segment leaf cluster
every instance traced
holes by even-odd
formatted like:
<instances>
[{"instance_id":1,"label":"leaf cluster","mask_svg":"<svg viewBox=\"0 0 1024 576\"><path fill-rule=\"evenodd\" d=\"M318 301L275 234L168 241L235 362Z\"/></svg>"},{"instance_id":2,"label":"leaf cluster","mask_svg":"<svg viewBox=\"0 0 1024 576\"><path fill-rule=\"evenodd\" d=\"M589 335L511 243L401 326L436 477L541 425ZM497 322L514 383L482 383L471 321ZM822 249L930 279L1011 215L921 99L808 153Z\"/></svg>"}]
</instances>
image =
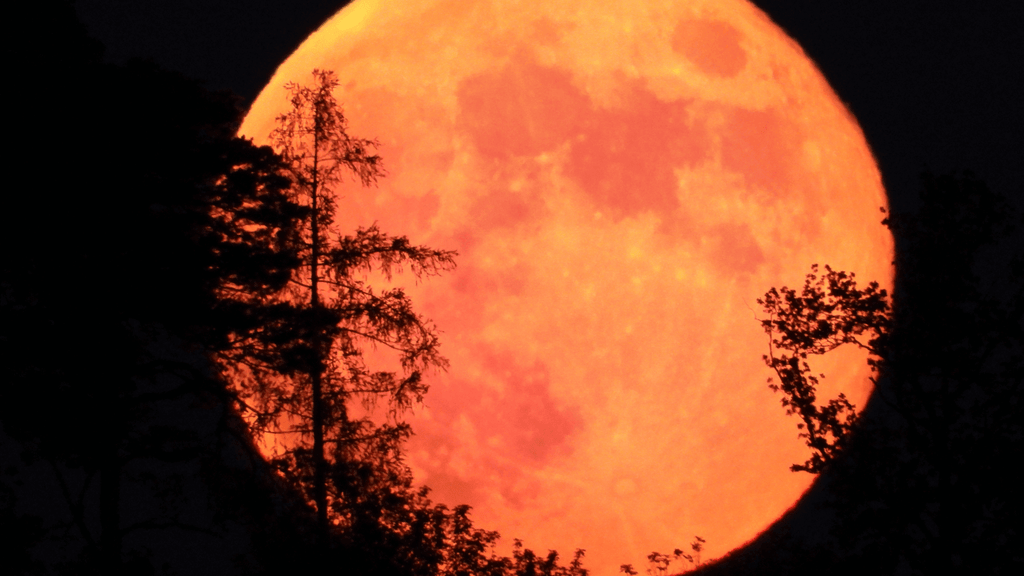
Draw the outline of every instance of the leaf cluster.
<instances>
[{"instance_id":1,"label":"leaf cluster","mask_svg":"<svg viewBox=\"0 0 1024 576\"><path fill-rule=\"evenodd\" d=\"M798 426L813 454L802 464L794 464L790 469L816 474L822 472L834 459L846 441L857 420L857 409L842 393L821 406L817 400L817 389L824 374L813 374L808 361L809 357L823 355L847 343L867 350L870 356L868 362L877 375L892 316L887 292L874 281L859 289L853 273L834 271L826 264L824 274L819 274L818 265L813 265L800 292L784 286L780 289L773 288L757 301L769 317L760 321L769 338L769 353L762 358L776 374L767 382L772 390L784 394L781 402L788 415L797 415L800 419Z\"/></svg>"},{"instance_id":2,"label":"leaf cluster","mask_svg":"<svg viewBox=\"0 0 1024 576\"><path fill-rule=\"evenodd\" d=\"M694 570L702 565L701 556L706 540L699 536L695 536L694 540L690 545L691 554L677 548L670 554L652 552L647 556L648 562L647 575L652 576L666 576L672 573L670 569L671 563L685 560L691 567L678 573L684 573ZM627 576L637 576L638 572L631 564L624 564L620 566L620 571Z\"/></svg>"},{"instance_id":3,"label":"leaf cluster","mask_svg":"<svg viewBox=\"0 0 1024 576\"><path fill-rule=\"evenodd\" d=\"M498 532L478 528L474 525L467 504L451 507L430 501L428 488L411 489L411 478L405 476L361 491L365 496L355 513L355 522L346 533L346 544L351 548L364 551L372 556L368 568L377 572L392 572L408 576L588 576L589 570L583 566L584 550L577 549L568 563L563 565L557 552L553 550L541 555L524 546L521 540L515 539L511 556L498 555L496 549L500 536Z\"/></svg>"}]
</instances>

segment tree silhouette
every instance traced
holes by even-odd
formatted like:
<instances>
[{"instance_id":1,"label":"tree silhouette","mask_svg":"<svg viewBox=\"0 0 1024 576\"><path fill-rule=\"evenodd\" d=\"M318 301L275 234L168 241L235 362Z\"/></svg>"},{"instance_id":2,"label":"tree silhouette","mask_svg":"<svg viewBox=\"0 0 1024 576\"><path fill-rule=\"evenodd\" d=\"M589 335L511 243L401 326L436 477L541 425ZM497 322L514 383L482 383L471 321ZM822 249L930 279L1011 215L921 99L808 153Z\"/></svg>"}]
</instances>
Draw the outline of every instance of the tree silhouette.
<instances>
[{"instance_id":1,"label":"tree silhouette","mask_svg":"<svg viewBox=\"0 0 1024 576\"><path fill-rule=\"evenodd\" d=\"M832 270L828 265L821 276L815 263L806 278L800 293L784 286L780 289L771 288L759 302L769 318L760 321L769 337L769 353L762 358L779 379L769 378L769 388L784 395L781 402L788 415L797 415L801 421L797 426L813 454L802 464L792 464L791 470L818 474L828 467L846 442L857 420L856 407L841 393L823 406L818 405L817 388L823 375L812 374L807 357L825 354L843 345L850 344L868 350L868 362L876 375L892 317L887 292L873 281L864 289L857 288L854 274Z\"/></svg>"},{"instance_id":2,"label":"tree silhouette","mask_svg":"<svg viewBox=\"0 0 1024 576\"><path fill-rule=\"evenodd\" d=\"M896 278L892 327L884 345L876 408L854 437L853 450L835 482L843 498L841 532L854 549L863 550L862 564L869 557L904 563L918 573L935 573L952 568L966 573L1016 573L1020 568L1022 501L1019 488L1024 476L1017 463L1021 451L1022 393L1024 389L1024 248L1021 235L1024 214L970 173L939 175L922 174L919 208L916 212L892 214L886 222L897 240Z\"/></svg>"},{"instance_id":3,"label":"tree silhouette","mask_svg":"<svg viewBox=\"0 0 1024 576\"><path fill-rule=\"evenodd\" d=\"M23 75L39 92L19 94L21 114L14 124L25 140L11 161L36 174L48 174L33 194L21 194L4 214L0 335L4 371L0 397L1 433L21 447L24 462L46 463L55 485L54 499L67 513L67 532L77 536L70 552L83 545L82 561L109 574L118 574L129 551L124 542L142 532L180 526L173 505L162 510L137 497L129 503L126 490L166 503L174 475L206 449L181 406L203 395L217 395L222 389L204 365L204 353L225 349L242 334L255 335L261 294L281 290L298 261L295 241L300 210L285 193L291 185L276 154L235 136L240 111L232 98L203 90L197 83L144 63L117 66L71 59L59 70L36 67ZM54 170L48 157L30 151L53 145L49 135L60 132L69 151L60 170ZM69 54L78 54L84 41L58 29L53 40ZM168 471L161 481L140 486L139 469ZM75 99L62 96L66 81L77 85Z\"/></svg>"},{"instance_id":4,"label":"tree silhouette","mask_svg":"<svg viewBox=\"0 0 1024 576\"><path fill-rule=\"evenodd\" d=\"M702 566L701 555L707 540L699 536L695 536L694 540L690 545L691 553L687 553L680 549L674 549L671 555L652 551L647 557L648 561L647 576L667 576L671 574L679 574L692 571ZM687 561L691 568L671 573L670 568L673 562L683 560ZM627 576L638 576L638 571L630 564L622 564L619 571Z\"/></svg>"},{"instance_id":5,"label":"tree silhouette","mask_svg":"<svg viewBox=\"0 0 1024 576\"><path fill-rule=\"evenodd\" d=\"M826 268L823 276L812 270L802 290L771 290L761 302L770 318L762 321L772 345L765 361L776 370L775 387L784 394L784 405L815 433L811 459L793 469L824 473L808 498L751 544L701 571L707 574L766 573L911 573L1016 574L1024 563L1021 554L1024 472L1019 465L1024 379L1024 213L971 174L925 175L921 175L920 204L915 211L890 214L884 221L896 239L896 276L891 309L885 294L874 285L857 289L852 276ZM847 343L867 349L876 387L866 407L854 421L853 408L841 398L827 405L816 404L817 383L806 360ZM804 522L814 522L814 537L805 534Z\"/></svg>"},{"instance_id":6,"label":"tree silhouette","mask_svg":"<svg viewBox=\"0 0 1024 576\"><path fill-rule=\"evenodd\" d=\"M32 58L12 62L16 75L34 88L16 93L21 112L10 121L21 142L10 161L28 173L45 174L31 194L15 194L1 215L4 253L0 263L0 346L4 371L0 394L0 528L8 571L15 573L150 573L188 566L214 570L211 560L186 545L214 546L241 573L317 572L323 564L316 554L317 518L310 507L313 473L310 366L323 366L325 489L332 522L348 529L331 531L333 565L356 573L463 576L585 575L580 550L567 567L520 546L509 558L495 553L498 533L474 527L467 506L448 507L430 502L426 489L414 489L399 448L409 430L394 417L423 393L422 371L440 363L432 328L413 314L400 291L375 292L354 277L362 272L398 272L403 265L424 276L450 267L453 254L416 248L373 227L341 238L328 230L330 189L346 176L380 176L379 163L360 174L360 158L373 157L368 141L347 140L339 170L329 170L339 149L321 148L317 169L303 175L301 153L286 164L273 150L236 137L240 112L232 96L204 91L197 83L147 63L103 64L66 3L55 28L49 4L35 11L51 66ZM290 489L259 457L228 401L242 400L256 430L292 432L299 441L277 463L304 492ZM420 347L398 352L396 375L370 371L354 353L371 345L401 347L403 333ZM344 410L357 398L385 400L394 413L381 426ZM55 170L52 156L37 153L51 147L56 133L69 151ZM311 307L310 278L316 265L320 308ZM75 99L65 97L68 82L76 86Z\"/></svg>"},{"instance_id":7,"label":"tree silhouette","mask_svg":"<svg viewBox=\"0 0 1024 576\"><path fill-rule=\"evenodd\" d=\"M301 264L290 279L289 286L275 296L283 311L273 338L248 348L251 354L234 376L243 407L257 435L284 434L286 446L274 461L283 474L301 486L317 509L320 545L326 548L332 523L351 526L357 519L358 491L368 488L365 481L386 479L402 473L399 445L409 434L408 426L398 419L403 410L420 401L427 389L422 377L425 370L446 368L434 326L414 312L411 303L401 288L377 291L358 275L375 272L388 279L406 267L417 279L454 268L454 252L412 245L406 238L387 235L373 225L342 237L333 231L337 187L348 175L368 187L384 174L374 141L349 137L345 117L332 92L338 84L332 72L314 70L312 86L288 84L292 109L280 117L271 138L293 181L294 200L307 209L302 226ZM372 370L363 353L368 346L394 352L397 370ZM368 412L381 400L387 408L382 420L352 413L353 401L361 401ZM381 474L366 475L366 464Z\"/></svg>"}]
</instances>

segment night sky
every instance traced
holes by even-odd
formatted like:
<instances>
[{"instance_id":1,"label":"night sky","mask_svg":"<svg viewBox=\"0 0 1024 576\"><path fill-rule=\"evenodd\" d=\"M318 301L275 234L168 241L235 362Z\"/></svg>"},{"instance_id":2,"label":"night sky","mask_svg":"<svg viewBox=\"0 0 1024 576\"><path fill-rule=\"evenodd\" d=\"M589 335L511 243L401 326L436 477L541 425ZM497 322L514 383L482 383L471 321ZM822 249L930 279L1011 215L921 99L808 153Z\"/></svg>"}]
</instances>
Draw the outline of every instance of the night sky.
<instances>
[{"instance_id":1,"label":"night sky","mask_svg":"<svg viewBox=\"0 0 1024 576\"><path fill-rule=\"evenodd\" d=\"M916 194L918 175L925 168L937 173L970 169L1000 193L1024 201L1024 105L1020 102L1024 83L1024 3L933 0L858 0L754 0L756 4L803 47L859 121L876 156L895 207L905 206ZM338 0L306 0L300 3L278 0L77 0L77 7L91 34L106 44L108 60L121 61L131 57L153 58L158 64L204 81L209 88L230 90L250 102L278 66L314 29L346 3Z\"/></svg>"}]
</instances>

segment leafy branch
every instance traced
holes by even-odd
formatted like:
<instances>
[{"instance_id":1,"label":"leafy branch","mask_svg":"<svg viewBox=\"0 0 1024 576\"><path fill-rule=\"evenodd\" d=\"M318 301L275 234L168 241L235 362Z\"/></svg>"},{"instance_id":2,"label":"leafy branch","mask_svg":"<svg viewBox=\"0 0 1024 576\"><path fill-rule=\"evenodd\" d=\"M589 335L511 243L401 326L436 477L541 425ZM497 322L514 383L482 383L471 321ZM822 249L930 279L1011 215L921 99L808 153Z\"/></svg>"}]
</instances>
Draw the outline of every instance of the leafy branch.
<instances>
[{"instance_id":1,"label":"leafy branch","mask_svg":"<svg viewBox=\"0 0 1024 576\"><path fill-rule=\"evenodd\" d=\"M822 355L848 343L869 351L868 363L876 376L879 371L884 343L889 331L892 315L887 292L874 281L862 289L857 287L854 274L835 270L826 265L823 276L815 263L806 277L801 293L787 287L770 289L758 302L769 316L760 323L769 337L769 353L762 358L776 374L767 381L771 389L784 395L781 402L788 415L797 415L801 421L797 426L812 451L810 458L802 464L792 464L791 470L818 474L828 467L842 449L857 421L856 407L842 393L821 406L817 400L817 389L824 374L814 375L808 363L808 357Z\"/></svg>"}]
</instances>

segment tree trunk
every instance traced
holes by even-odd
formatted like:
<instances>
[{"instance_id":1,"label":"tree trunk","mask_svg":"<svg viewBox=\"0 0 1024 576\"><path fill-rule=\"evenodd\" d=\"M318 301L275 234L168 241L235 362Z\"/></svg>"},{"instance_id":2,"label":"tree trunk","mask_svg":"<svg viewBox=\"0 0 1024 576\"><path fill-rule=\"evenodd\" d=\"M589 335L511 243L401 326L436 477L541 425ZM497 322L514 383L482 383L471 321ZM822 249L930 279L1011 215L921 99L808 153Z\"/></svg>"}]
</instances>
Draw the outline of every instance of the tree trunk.
<instances>
[{"instance_id":1,"label":"tree trunk","mask_svg":"<svg viewBox=\"0 0 1024 576\"><path fill-rule=\"evenodd\" d=\"M322 388L323 372L322 360L325 353L322 333L313 336L316 360L310 374L312 403L312 414L314 475L314 497L317 509L318 543L322 557L327 550L329 539L329 529L326 482L326 466L324 444L325 419ZM319 127L314 127L314 148L311 190L311 209L310 300L311 308L315 311L320 309L318 266L320 252L318 210L317 198L319 185L318 171Z\"/></svg>"}]
</instances>

